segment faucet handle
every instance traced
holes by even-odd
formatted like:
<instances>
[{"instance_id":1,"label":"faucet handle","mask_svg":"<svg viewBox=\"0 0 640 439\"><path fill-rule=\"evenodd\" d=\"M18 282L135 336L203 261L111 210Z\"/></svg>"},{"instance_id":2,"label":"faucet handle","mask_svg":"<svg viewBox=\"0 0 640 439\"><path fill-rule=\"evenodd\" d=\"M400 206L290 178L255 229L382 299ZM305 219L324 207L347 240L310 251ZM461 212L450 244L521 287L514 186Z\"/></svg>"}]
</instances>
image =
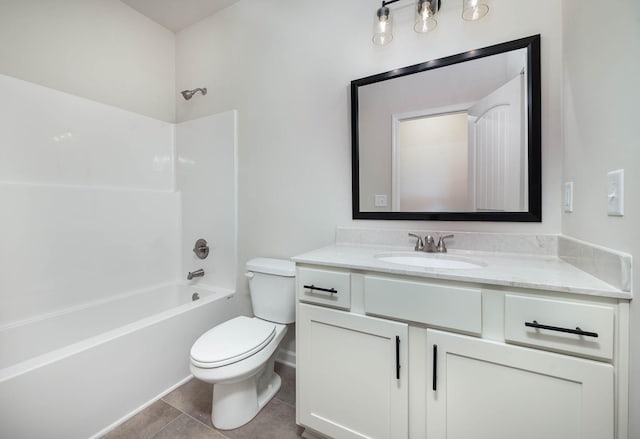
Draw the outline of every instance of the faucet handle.
<instances>
[{"instance_id":1,"label":"faucet handle","mask_svg":"<svg viewBox=\"0 0 640 439\"><path fill-rule=\"evenodd\" d=\"M449 235L444 235L440 236L438 242L437 247L437 251L441 253L445 253L447 252L447 248L445 243L445 239L453 238L455 236L452 234L447 234Z\"/></svg>"},{"instance_id":2,"label":"faucet handle","mask_svg":"<svg viewBox=\"0 0 640 439\"><path fill-rule=\"evenodd\" d=\"M421 236L412 233L408 233L408 236L413 237L417 239L414 249L416 251L422 251L424 247L424 242Z\"/></svg>"}]
</instances>

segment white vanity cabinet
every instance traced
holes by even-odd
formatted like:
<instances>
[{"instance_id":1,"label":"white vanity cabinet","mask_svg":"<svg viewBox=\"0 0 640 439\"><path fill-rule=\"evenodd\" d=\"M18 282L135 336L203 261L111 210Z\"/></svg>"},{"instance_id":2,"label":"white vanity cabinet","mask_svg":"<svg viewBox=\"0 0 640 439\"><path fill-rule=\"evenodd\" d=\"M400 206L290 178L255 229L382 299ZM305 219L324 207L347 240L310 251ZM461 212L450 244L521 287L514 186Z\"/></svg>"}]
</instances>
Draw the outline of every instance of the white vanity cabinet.
<instances>
[{"instance_id":1,"label":"white vanity cabinet","mask_svg":"<svg viewBox=\"0 0 640 439\"><path fill-rule=\"evenodd\" d=\"M297 421L301 425L330 438L455 439L627 439L627 404L628 300L446 280L298 263L297 320Z\"/></svg>"}]
</instances>

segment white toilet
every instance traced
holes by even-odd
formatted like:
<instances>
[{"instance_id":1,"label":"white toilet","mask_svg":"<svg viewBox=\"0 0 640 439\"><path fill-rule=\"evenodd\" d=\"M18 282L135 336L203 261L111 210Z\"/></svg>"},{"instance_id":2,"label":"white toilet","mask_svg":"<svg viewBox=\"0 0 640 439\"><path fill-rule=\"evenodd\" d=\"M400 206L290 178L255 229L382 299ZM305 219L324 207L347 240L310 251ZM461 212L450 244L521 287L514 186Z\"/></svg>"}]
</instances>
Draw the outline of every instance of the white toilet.
<instances>
[{"instance_id":1,"label":"white toilet","mask_svg":"<svg viewBox=\"0 0 640 439\"><path fill-rule=\"evenodd\" d=\"M282 380L273 370L277 349L287 330L286 324L295 322L295 263L286 260L257 258L247 262L246 266L251 298L255 317L236 317L213 328L198 338L192 347L190 370L197 379L213 384L212 422L216 428L225 430L237 428L249 422L278 391Z\"/></svg>"}]
</instances>

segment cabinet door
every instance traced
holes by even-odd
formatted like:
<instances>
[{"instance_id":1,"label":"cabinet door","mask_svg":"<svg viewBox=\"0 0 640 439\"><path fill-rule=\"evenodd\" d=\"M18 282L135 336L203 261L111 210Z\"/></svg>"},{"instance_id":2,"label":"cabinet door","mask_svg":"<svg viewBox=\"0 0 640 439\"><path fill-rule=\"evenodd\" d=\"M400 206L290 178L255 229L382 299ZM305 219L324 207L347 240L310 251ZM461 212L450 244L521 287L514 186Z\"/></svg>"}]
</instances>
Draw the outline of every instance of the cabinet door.
<instances>
[{"instance_id":1,"label":"cabinet door","mask_svg":"<svg viewBox=\"0 0 640 439\"><path fill-rule=\"evenodd\" d=\"M427 439L612 439L614 435L614 419L613 370L611 365L554 353L519 347L432 330L427 331L427 357L429 385L427 399Z\"/></svg>"},{"instance_id":2,"label":"cabinet door","mask_svg":"<svg viewBox=\"0 0 640 439\"><path fill-rule=\"evenodd\" d=\"M408 436L408 364L408 325L400 323L309 305L300 304L298 308L297 330L298 416L301 424L333 438L377 438L402 439Z\"/></svg>"}]
</instances>

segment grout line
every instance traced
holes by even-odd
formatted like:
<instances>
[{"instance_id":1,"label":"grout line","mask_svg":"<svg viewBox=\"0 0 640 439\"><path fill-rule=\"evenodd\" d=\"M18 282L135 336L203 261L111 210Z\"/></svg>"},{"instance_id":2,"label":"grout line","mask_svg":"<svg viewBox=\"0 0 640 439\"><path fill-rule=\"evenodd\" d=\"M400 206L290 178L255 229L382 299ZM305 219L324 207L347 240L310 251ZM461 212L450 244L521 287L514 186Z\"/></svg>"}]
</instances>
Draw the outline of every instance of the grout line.
<instances>
[{"instance_id":1,"label":"grout line","mask_svg":"<svg viewBox=\"0 0 640 439\"><path fill-rule=\"evenodd\" d=\"M172 404L168 401L163 398L165 397L161 397L160 400L172 407L181 412L181 413L185 413L184 411Z\"/></svg>"},{"instance_id":2,"label":"grout line","mask_svg":"<svg viewBox=\"0 0 640 439\"><path fill-rule=\"evenodd\" d=\"M284 404L290 407L291 407L295 408L295 404L296 403L292 404L276 396L275 395L273 399L275 399Z\"/></svg>"},{"instance_id":3,"label":"grout line","mask_svg":"<svg viewBox=\"0 0 640 439\"><path fill-rule=\"evenodd\" d=\"M188 413L182 412L184 414L200 424L205 426L206 428L219 434L225 438L225 439L229 439L228 437L218 430L213 427L209 426L209 425L204 423L198 419L192 416Z\"/></svg>"},{"instance_id":4,"label":"grout line","mask_svg":"<svg viewBox=\"0 0 640 439\"><path fill-rule=\"evenodd\" d=\"M172 420L168 423L161 429L148 439L152 439L155 437L159 434L178 419L182 416L180 415L178 415ZM183 415L184 413L180 411Z\"/></svg>"}]
</instances>

